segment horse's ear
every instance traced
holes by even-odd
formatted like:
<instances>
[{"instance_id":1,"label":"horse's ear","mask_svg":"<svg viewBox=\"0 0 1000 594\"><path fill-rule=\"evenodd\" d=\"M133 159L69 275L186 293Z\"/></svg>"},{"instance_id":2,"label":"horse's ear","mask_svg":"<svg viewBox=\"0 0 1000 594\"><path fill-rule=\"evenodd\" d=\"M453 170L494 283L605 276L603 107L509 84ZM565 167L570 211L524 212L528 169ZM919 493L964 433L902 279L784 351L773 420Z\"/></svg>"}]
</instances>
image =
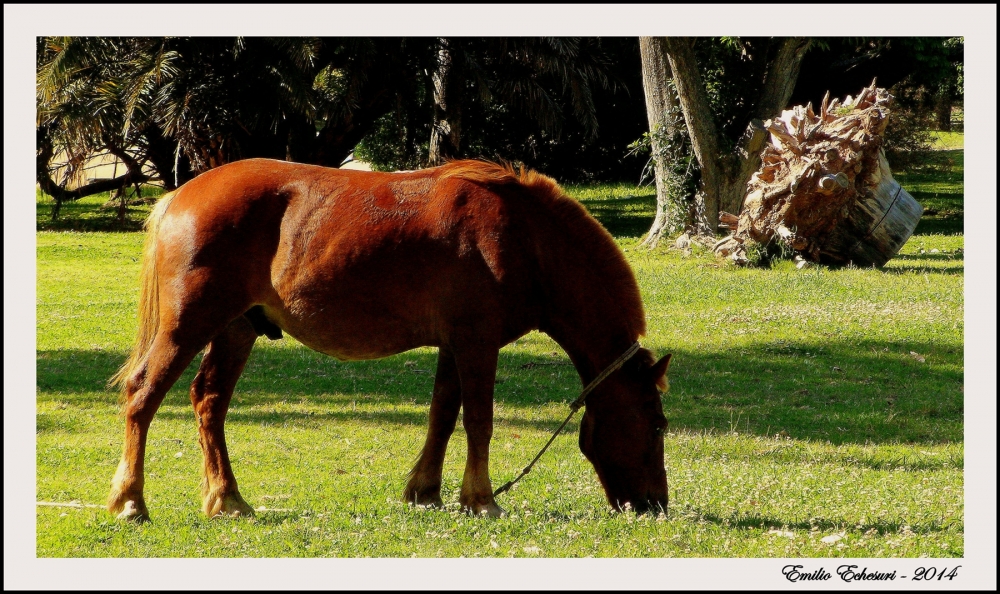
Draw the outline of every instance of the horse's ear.
<instances>
[{"instance_id":1,"label":"horse's ear","mask_svg":"<svg viewBox=\"0 0 1000 594\"><path fill-rule=\"evenodd\" d=\"M666 391L669 385L666 376L671 358L671 354L667 354L654 364L649 371L658 389L662 391Z\"/></svg>"}]
</instances>

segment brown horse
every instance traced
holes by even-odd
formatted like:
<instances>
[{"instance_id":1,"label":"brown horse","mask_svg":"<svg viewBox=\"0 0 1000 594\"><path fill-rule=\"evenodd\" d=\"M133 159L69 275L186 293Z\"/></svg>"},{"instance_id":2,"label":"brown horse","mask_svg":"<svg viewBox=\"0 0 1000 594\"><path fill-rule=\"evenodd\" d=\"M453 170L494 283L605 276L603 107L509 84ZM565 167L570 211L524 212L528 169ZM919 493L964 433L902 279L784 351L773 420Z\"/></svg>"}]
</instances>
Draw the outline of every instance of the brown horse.
<instances>
[{"instance_id":1,"label":"brown horse","mask_svg":"<svg viewBox=\"0 0 1000 594\"><path fill-rule=\"evenodd\" d=\"M138 336L130 357L112 381L123 388L125 428L124 452L113 482L107 508L122 519L148 520L143 494L145 446L149 425L165 394L200 350L208 348L190 390L204 456L203 511L210 516L253 514L237 487L225 444L224 423L233 390L259 334L279 338L283 330L311 348L346 361L379 358L422 346L440 347L426 442L404 490L404 500L423 505L440 505L442 463L461 406L469 447L459 503L473 513L500 514L491 489L488 461L493 419L492 403L499 349L535 328L547 333L565 349L584 383L591 381L646 331L643 309L635 277L609 234L547 176L482 162L461 161L417 172L379 173L340 170L254 158L208 171L161 200L151 214L143 257ZM580 448L594 466L612 507L642 510L667 508L662 432L666 425L658 389L665 387L669 355L659 360L643 348L590 394L580 429Z\"/></svg>"}]
</instances>

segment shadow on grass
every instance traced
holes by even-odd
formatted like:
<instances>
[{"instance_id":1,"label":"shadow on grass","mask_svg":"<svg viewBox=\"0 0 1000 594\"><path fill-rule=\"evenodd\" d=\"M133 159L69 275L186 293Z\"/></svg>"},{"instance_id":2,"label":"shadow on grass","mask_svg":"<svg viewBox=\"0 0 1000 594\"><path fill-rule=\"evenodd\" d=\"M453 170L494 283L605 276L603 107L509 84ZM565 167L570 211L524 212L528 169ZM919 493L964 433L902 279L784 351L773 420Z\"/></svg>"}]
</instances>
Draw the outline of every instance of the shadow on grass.
<instances>
[{"instance_id":1,"label":"shadow on grass","mask_svg":"<svg viewBox=\"0 0 1000 594\"><path fill-rule=\"evenodd\" d=\"M925 253L923 254L906 254L898 255L893 259L900 260L905 260L919 262L943 262L964 261L964 254L960 253Z\"/></svg>"},{"instance_id":2,"label":"shadow on grass","mask_svg":"<svg viewBox=\"0 0 1000 594\"><path fill-rule=\"evenodd\" d=\"M914 236L938 234L952 235L964 233L964 151L960 149L933 152L925 166L895 175L900 184L926 209L914 232Z\"/></svg>"},{"instance_id":3,"label":"shadow on grass","mask_svg":"<svg viewBox=\"0 0 1000 594\"><path fill-rule=\"evenodd\" d=\"M924 253L922 254L906 254L896 255L885 268L881 268L885 272L891 274L901 274L912 273L929 274L960 275L964 274L964 253Z\"/></svg>"},{"instance_id":4,"label":"shadow on grass","mask_svg":"<svg viewBox=\"0 0 1000 594\"><path fill-rule=\"evenodd\" d=\"M254 523L269 526L279 526L286 522L295 522L301 518L301 512L294 511L272 510L258 510L251 521Z\"/></svg>"},{"instance_id":5,"label":"shadow on grass","mask_svg":"<svg viewBox=\"0 0 1000 594\"><path fill-rule=\"evenodd\" d=\"M131 214L124 222L119 221L116 214L99 214L84 218L74 217L69 214L63 214L56 222L49 219L37 221L36 231L45 231L102 232L116 233L121 232L134 232L143 230L144 218L140 218L135 214ZM64 205L63 210L68 208Z\"/></svg>"},{"instance_id":6,"label":"shadow on grass","mask_svg":"<svg viewBox=\"0 0 1000 594\"><path fill-rule=\"evenodd\" d=\"M655 191L647 188L636 188L637 195L619 198L603 199L585 199L580 201L594 217L616 238L636 238L644 236L649 230L652 223L656 207L656 200Z\"/></svg>"},{"instance_id":7,"label":"shadow on grass","mask_svg":"<svg viewBox=\"0 0 1000 594\"><path fill-rule=\"evenodd\" d=\"M591 214L616 238L641 238L648 232L652 224L656 206L655 194L606 199L587 199L581 200ZM925 192L913 192L913 197L932 213L923 215L913 233L914 237L925 235L949 235L962 234L964 230L963 194L933 194Z\"/></svg>"},{"instance_id":8,"label":"shadow on grass","mask_svg":"<svg viewBox=\"0 0 1000 594\"><path fill-rule=\"evenodd\" d=\"M672 431L719 430L770 436L780 432L796 439L828 441L832 443L940 443L963 441L963 354L961 345L948 347L932 342L851 342L831 339L822 343L764 342L731 350L710 352L675 351L670 373L672 390L662 398ZM430 352L411 352L376 361L342 363L301 347L256 349L240 381L229 418L231 422L281 425L288 422L318 424L344 419L381 424L426 424L437 354ZM37 385L40 401L61 402L73 407L106 407L115 404L117 395L103 387L124 357L117 353L84 350L40 351L37 357ZM582 384L572 367L564 365L527 365L541 359L504 349L500 355L495 401L503 406L523 409L569 402L577 396ZM501 410L496 422L549 430L559 419L524 420L522 415ZM197 365L193 363L167 396L166 404L187 405L187 390ZM66 429L57 410L38 415L38 431ZM566 362L562 353L557 357L545 355L541 363ZM161 414L191 415L165 410ZM399 407L419 405L418 411Z\"/></svg>"},{"instance_id":9,"label":"shadow on grass","mask_svg":"<svg viewBox=\"0 0 1000 594\"><path fill-rule=\"evenodd\" d=\"M693 508L689 511L694 513L701 519L722 526L746 530L754 530L773 529L807 531L815 529L825 534L829 532L848 528L859 533L867 533L872 530L880 536L899 534L905 527L912 533L925 535L952 530L961 527L961 522L955 522L955 528L939 522L921 523L910 523L905 520L866 522L847 526L842 522L836 522L816 517L811 521L790 522L776 518L750 513L735 513L729 516L723 516L704 512Z\"/></svg>"},{"instance_id":10,"label":"shadow on grass","mask_svg":"<svg viewBox=\"0 0 1000 594\"><path fill-rule=\"evenodd\" d=\"M964 266L937 267L921 266L893 266L884 268L884 272L891 274L906 274L910 273L921 274L962 275L964 274Z\"/></svg>"},{"instance_id":11,"label":"shadow on grass","mask_svg":"<svg viewBox=\"0 0 1000 594\"><path fill-rule=\"evenodd\" d=\"M951 211L934 215L923 215L913 233L914 238L925 235L951 235L964 233L964 212L960 210L956 212Z\"/></svg>"}]
</instances>

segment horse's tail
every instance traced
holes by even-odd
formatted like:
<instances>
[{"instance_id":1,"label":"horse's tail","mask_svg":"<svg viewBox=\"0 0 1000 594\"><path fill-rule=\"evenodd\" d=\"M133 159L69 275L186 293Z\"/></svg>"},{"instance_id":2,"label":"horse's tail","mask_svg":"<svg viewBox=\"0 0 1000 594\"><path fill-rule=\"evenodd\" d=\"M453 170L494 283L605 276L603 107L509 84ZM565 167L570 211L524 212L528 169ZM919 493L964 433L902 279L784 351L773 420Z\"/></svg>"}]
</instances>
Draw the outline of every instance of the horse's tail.
<instances>
[{"instance_id":1,"label":"horse's tail","mask_svg":"<svg viewBox=\"0 0 1000 594\"><path fill-rule=\"evenodd\" d=\"M142 256L140 278L140 291L138 311L138 331L129 358L111 378L108 383L109 387L118 387L124 402L126 388L129 380L145 359L157 332L159 321L159 308L158 279L156 266L157 238L159 226L169 205L176 194L176 190L164 195L155 206L145 223L146 235Z\"/></svg>"}]
</instances>

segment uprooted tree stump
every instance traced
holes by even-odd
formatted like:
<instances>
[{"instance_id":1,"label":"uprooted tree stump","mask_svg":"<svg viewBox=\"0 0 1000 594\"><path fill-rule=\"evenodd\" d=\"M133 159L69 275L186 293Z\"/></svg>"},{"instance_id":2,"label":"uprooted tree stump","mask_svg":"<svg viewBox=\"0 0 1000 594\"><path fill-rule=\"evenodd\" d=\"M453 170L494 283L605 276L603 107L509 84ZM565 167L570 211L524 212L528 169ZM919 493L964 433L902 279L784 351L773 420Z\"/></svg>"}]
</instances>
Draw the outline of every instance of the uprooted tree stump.
<instances>
[{"instance_id":1,"label":"uprooted tree stump","mask_svg":"<svg viewBox=\"0 0 1000 594\"><path fill-rule=\"evenodd\" d=\"M882 136L887 124L892 97L885 89L876 88L874 82L855 98L848 97L841 104L825 95L818 114L810 104L783 111L779 118L765 122L771 141L762 151L762 164L748 184L743 207L738 217L728 213L720 213L721 224L734 232L714 245L715 252L740 264L749 264L747 249L754 243L773 247L785 246L797 253L797 259L833 265L881 266L896 255L915 228L924 209L893 179L882 149Z\"/></svg>"}]
</instances>

